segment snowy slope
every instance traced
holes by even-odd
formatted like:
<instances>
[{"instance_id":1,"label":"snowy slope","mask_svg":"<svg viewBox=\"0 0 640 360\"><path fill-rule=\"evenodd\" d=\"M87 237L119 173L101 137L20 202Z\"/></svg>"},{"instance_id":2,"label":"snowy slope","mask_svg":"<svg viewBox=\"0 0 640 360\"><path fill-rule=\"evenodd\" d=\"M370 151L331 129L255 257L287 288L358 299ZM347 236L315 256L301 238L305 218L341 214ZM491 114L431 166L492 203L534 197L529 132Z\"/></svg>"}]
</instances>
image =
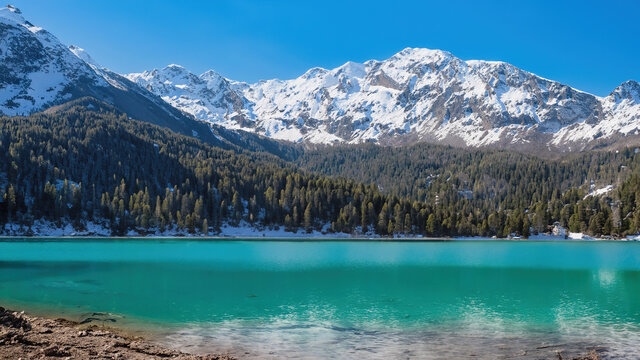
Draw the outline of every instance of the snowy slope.
<instances>
[{"instance_id":1,"label":"snowy slope","mask_svg":"<svg viewBox=\"0 0 640 360\"><path fill-rule=\"evenodd\" d=\"M123 76L98 65L84 50L76 46L66 47L51 34L25 20L18 9L9 6L0 10L0 115L21 115L41 111L76 98L91 96L111 104L132 117L168 127L183 134L194 135L212 143L225 132L214 126L213 131L201 121L235 130L239 129L276 139L317 143L355 143L372 141L387 144L403 144L421 141L470 146L484 146L552 152L582 150L619 144L637 143L640 138L640 85L634 81L625 82L604 98L579 91L566 85L537 76L506 63L474 60L464 61L445 51L408 48L383 61L349 62L335 69L314 68L295 79L262 81L252 84L230 80L213 71L197 75L178 65Z\"/></svg>"},{"instance_id":2,"label":"snowy slope","mask_svg":"<svg viewBox=\"0 0 640 360\"><path fill-rule=\"evenodd\" d=\"M93 71L87 64L72 53L51 34L45 30L35 26L24 19L20 11L13 7L9 6L0 9L0 82L0 113L7 115L25 115L37 110L43 110L49 103L72 98L71 84L75 82L91 83L96 86L107 86L106 82Z\"/></svg>"},{"instance_id":3,"label":"snowy slope","mask_svg":"<svg viewBox=\"0 0 640 360\"><path fill-rule=\"evenodd\" d=\"M554 137L553 142L556 144L576 142L586 142L601 139L618 138L625 136L640 135L640 84L632 80L624 83L618 87L608 96L600 100L602 114L599 122L579 122L566 127L557 132Z\"/></svg>"},{"instance_id":4,"label":"snowy slope","mask_svg":"<svg viewBox=\"0 0 640 360\"><path fill-rule=\"evenodd\" d=\"M280 139L318 143L353 143L369 141L398 144L419 141L427 141L470 146L491 146L511 148L541 148L551 150L580 150L588 148L596 140L601 146L604 139L634 134L639 130L638 83L631 81L623 84L608 97L602 98L576 90L566 85L540 77L503 62L477 61L464 61L445 51L408 48L384 61L371 60L361 64L350 62L331 70L314 67L298 78L289 80L269 80L251 84L229 80L212 71L197 75L177 65L125 76L131 80L160 96L172 105L201 119L232 128L239 128Z\"/></svg>"},{"instance_id":5,"label":"snowy slope","mask_svg":"<svg viewBox=\"0 0 640 360\"><path fill-rule=\"evenodd\" d=\"M191 136L197 133L197 137L214 144L219 143L209 124L202 122L170 105L157 96L120 75L100 66L82 49L76 46L68 47L60 42L54 35L26 20L18 9L11 6L0 8L0 115L25 115L46 110L78 98L91 97L107 103L126 113L131 117L168 127L175 131Z\"/></svg>"},{"instance_id":6,"label":"snowy slope","mask_svg":"<svg viewBox=\"0 0 640 360\"><path fill-rule=\"evenodd\" d=\"M247 116L247 112L243 111L242 107L246 100L230 89L229 81L213 71L209 71L199 76L194 75L179 65L170 65L163 69L148 71L138 74L131 74L126 77L157 95L170 104L193 115L199 119L231 127L238 127L237 122L233 120L238 113Z\"/></svg>"}]
</instances>

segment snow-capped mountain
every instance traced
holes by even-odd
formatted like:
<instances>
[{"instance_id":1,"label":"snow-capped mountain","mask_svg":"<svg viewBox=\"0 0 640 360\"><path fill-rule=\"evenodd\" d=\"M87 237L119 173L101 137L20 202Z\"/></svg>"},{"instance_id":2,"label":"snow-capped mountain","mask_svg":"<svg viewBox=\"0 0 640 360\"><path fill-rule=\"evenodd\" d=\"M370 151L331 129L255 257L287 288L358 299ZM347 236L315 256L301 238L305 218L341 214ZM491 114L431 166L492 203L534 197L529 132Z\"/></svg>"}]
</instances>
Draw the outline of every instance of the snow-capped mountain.
<instances>
[{"instance_id":1,"label":"snow-capped mountain","mask_svg":"<svg viewBox=\"0 0 640 360\"><path fill-rule=\"evenodd\" d=\"M473 146L489 146L520 149L579 150L606 145L622 136L636 135L640 129L640 105L637 82L631 81L624 83L609 96L601 98L522 70L504 62L484 61L464 61L445 51L408 48L383 61L370 60L362 64L351 62L332 70L314 68L293 80L271 80L250 84L229 80L212 71L197 76L179 65L126 75L129 79L159 96L172 105L201 119L232 128L240 128L278 139L316 143L353 143L371 141L394 144L421 141Z\"/></svg>"},{"instance_id":2,"label":"snow-capped mountain","mask_svg":"<svg viewBox=\"0 0 640 360\"><path fill-rule=\"evenodd\" d=\"M48 104L61 99L69 99L73 96L69 85L76 82L93 83L97 86L107 86L106 82L51 34L45 30L33 25L24 19L19 10L10 6L0 9L0 53L1 59L0 96L1 112L6 115L25 115L37 110L44 109Z\"/></svg>"},{"instance_id":3,"label":"snow-capped mountain","mask_svg":"<svg viewBox=\"0 0 640 360\"><path fill-rule=\"evenodd\" d=\"M28 22L15 7L0 8L0 115L27 115L81 97L90 96L110 104L132 117L168 127L181 133L198 137L211 143L240 136L251 142L266 141L240 132L222 131L221 127L297 142L320 143L354 143L371 141L387 144L401 144L422 141L459 145L554 151L581 150L637 142L640 138L640 84L631 80L619 86L608 97L598 97L538 76L502 62L464 61L445 51L407 48L385 61L349 62L335 69L314 68L295 79L262 81L250 84L230 80L211 70L197 76L177 64L137 74L120 75L100 66L82 49L76 46L67 47L49 32Z\"/></svg>"},{"instance_id":4,"label":"snow-capped mountain","mask_svg":"<svg viewBox=\"0 0 640 360\"><path fill-rule=\"evenodd\" d=\"M138 74L126 75L129 79L161 97L172 105L193 115L200 119L230 127L239 127L243 122L239 119L233 120L238 115L245 115L249 113L241 108L248 101L231 88L231 82L213 71L209 71L199 76L194 75L179 65L170 65L161 70L154 70Z\"/></svg>"},{"instance_id":5,"label":"snow-capped mountain","mask_svg":"<svg viewBox=\"0 0 640 360\"><path fill-rule=\"evenodd\" d=\"M26 21L19 9L9 6L0 9L0 115L26 115L44 110L71 100L83 97L92 97L110 104L134 118L154 123L191 136L196 135L205 141L214 142L218 141L208 125L169 105L157 96L120 75L100 66L82 49L76 46L66 47L53 34Z\"/></svg>"},{"instance_id":6,"label":"snow-capped mountain","mask_svg":"<svg viewBox=\"0 0 640 360\"><path fill-rule=\"evenodd\" d=\"M588 143L600 145L605 145L617 141L624 143L629 139L635 140L640 131L640 85L637 81L630 80L620 85L608 96L604 98L598 98L600 106L600 115L597 122L578 122L565 127L554 134L553 143L557 145L565 143Z\"/></svg>"}]
</instances>

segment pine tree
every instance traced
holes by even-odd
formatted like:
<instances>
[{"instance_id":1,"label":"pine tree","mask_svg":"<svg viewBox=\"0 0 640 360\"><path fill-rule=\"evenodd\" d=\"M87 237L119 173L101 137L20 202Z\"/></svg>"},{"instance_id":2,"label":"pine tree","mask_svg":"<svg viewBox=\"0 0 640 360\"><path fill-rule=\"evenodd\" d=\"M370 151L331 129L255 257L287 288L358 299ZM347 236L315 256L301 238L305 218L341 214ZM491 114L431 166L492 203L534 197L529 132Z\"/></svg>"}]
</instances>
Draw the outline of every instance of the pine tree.
<instances>
[{"instance_id":1,"label":"pine tree","mask_svg":"<svg viewBox=\"0 0 640 360\"><path fill-rule=\"evenodd\" d=\"M234 213L234 219L237 223L241 220L244 208L243 206L239 195L238 192L234 191L232 199L232 205Z\"/></svg>"},{"instance_id":2,"label":"pine tree","mask_svg":"<svg viewBox=\"0 0 640 360\"><path fill-rule=\"evenodd\" d=\"M402 208L400 204L396 204L394 207L394 219L395 227L393 231L392 232L398 233L402 233L403 231L404 217Z\"/></svg>"},{"instance_id":3,"label":"pine tree","mask_svg":"<svg viewBox=\"0 0 640 360\"><path fill-rule=\"evenodd\" d=\"M570 233L571 232L577 233L581 232L581 224L579 219L579 215L575 212L570 218L568 224Z\"/></svg>"},{"instance_id":4,"label":"pine tree","mask_svg":"<svg viewBox=\"0 0 640 360\"><path fill-rule=\"evenodd\" d=\"M8 222L11 222L15 213L17 206L17 198L14 186L12 183L9 187L4 200L6 202L7 210L7 216Z\"/></svg>"},{"instance_id":5,"label":"pine tree","mask_svg":"<svg viewBox=\"0 0 640 360\"><path fill-rule=\"evenodd\" d=\"M531 234L530 235L530 230L531 224L529 219L528 216L525 215L523 219L521 233L524 238L528 238Z\"/></svg>"},{"instance_id":6,"label":"pine tree","mask_svg":"<svg viewBox=\"0 0 640 360\"><path fill-rule=\"evenodd\" d=\"M164 230L164 222L162 208L162 203L158 194L156 197L154 214L153 223L154 226L159 228L161 232L162 231Z\"/></svg>"},{"instance_id":7,"label":"pine tree","mask_svg":"<svg viewBox=\"0 0 640 360\"><path fill-rule=\"evenodd\" d=\"M407 234L411 232L412 230L412 225L411 218L410 214L406 213L405 216L403 230L404 228L404 233Z\"/></svg>"},{"instance_id":8,"label":"pine tree","mask_svg":"<svg viewBox=\"0 0 640 360\"><path fill-rule=\"evenodd\" d=\"M378 226L377 226L379 234L389 234L388 225L389 220L387 219L388 209L387 204L385 203L382 208L379 214L378 219Z\"/></svg>"},{"instance_id":9,"label":"pine tree","mask_svg":"<svg viewBox=\"0 0 640 360\"><path fill-rule=\"evenodd\" d=\"M366 233L368 230L368 210L367 205L363 202L361 206L361 212L360 223L362 231L362 233Z\"/></svg>"},{"instance_id":10,"label":"pine tree","mask_svg":"<svg viewBox=\"0 0 640 360\"><path fill-rule=\"evenodd\" d=\"M311 208L311 204L308 204L304 212L304 226L307 232L311 232L312 230L313 222Z\"/></svg>"},{"instance_id":11,"label":"pine tree","mask_svg":"<svg viewBox=\"0 0 640 360\"><path fill-rule=\"evenodd\" d=\"M203 235L207 236L209 233L209 228L207 219L205 218L202 222L202 226L201 231Z\"/></svg>"},{"instance_id":12,"label":"pine tree","mask_svg":"<svg viewBox=\"0 0 640 360\"><path fill-rule=\"evenodd\" d=\"M435 235L437 231L436 226L437 226L437 222L434 214L432 213L427 217L426 232L430 235Z\"/></svg>"}]
</instances>

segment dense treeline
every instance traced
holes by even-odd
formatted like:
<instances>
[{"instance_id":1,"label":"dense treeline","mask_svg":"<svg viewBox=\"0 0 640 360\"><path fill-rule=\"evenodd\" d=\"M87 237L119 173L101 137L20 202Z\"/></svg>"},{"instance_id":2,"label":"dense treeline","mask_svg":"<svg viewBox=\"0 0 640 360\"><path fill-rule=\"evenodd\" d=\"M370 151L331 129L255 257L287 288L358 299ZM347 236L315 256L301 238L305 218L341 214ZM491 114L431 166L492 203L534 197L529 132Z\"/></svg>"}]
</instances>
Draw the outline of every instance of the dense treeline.
<instances>
[{"instance_id":1,"label":"dense treeline","mask_svg":"<svg viewBox=\"0 0 640 360\"><path fill-rule=\"evenodd\" d=\"M626 157L627 172L635 172L636 157L632 152L577 158L563 165L517 154L488 151L465 151L443 147L412 147L405 150L419 155L401 162L397 156L380 157L387 149L379 147L334 148L323 156L309 152L299 156L313 172L303 171L291 163L266 153L225 150L147 123L136 121L114 111L95 112L76 106L55 114L38 114L27 117L0 118L0 225L15 224L28 228L37 220L44 219L61 225L71 223L80 230L89 221L106 224L117 236L132 230L140 232L159 232L169 229L195 233L213 234L225 223L236 225L244 222L257 226L284 226L287 230L377 233L383 235L406 233L434 236L479 235L486 236L529 235L530 231L545 231L556 221L574 230L599 234L623 234L637 232L640 227L640 178L629 175L609 197L585 197L585 189L577 187L592 175L604 180L623 176L615 162ZM356 173L368 165L372 172L366 176ZM317 174L321 172L343 175L337 178ZM348 178L365 180L369 186Z\"/></svg>"},{"instance_id":2,"label":"dense treeline","mask_svg":"<svg viewBox=\"0 0 640 360\"><path fill-rule=\"evenodd\" d=\"M478 150L428 144L419 144L406 147L390 147L371 144L323 147L305 152L294 161L306 169L327 175L351 178L366 183L376 183L384 193L424 201L433 201L447 188L452 188L476 199L488 199L495 208L515 208L528 199L549 201L555 191L564 192L571 188L592 184L599 185L619 183L640 170L640 156L634 148L620 151L595 151L569 155L559 160L551 160L516 152L486 149Z\"/></svg>"},{"instance_id":3,"label":"dense treeline","mask_svg":"<svg viewBox=\"0 0 640 360\"><path fill-rule=\"evenodd\" d=\"M558 160L545 159L521 153L486 149L481 150L463 149L440 145L420 144L404 147L386 147L373 144L323 147L305 152L294 161L305 169L331 176L340 176L366 183L375 183L383 193L439 205L435 208L451 213L470 213L471 208L487 220L490 232L502 236L515 232L527 235L526 225L535 225L533 231L543 231L556 221L575 232L587 232L594 235L608 235L634 233L640 229L629 221L635 208L627 195L620 193L637 191L630 181L620 186L625 180L640 172L640 156L635 148L607 152L597 151L570 155ZM602 197L584 197L594 188L604 187L609 184L616 186L617 190ZM480 222L480 235L485 233L485 226ZM568 220L575 214L572 224Z\"/></svg>"},{"instance_id":4,"label":"dense treeline","mask_svg":"<svg viewBox=\"0 0 640 360\"><path fill-rule=\"evenodd\" d=\"M376 231L382 234L403 232L424 233L428 214L434 212L431 206L382 195L374 186L367 186L341 178L329 178L299 171L293 165L268 154L255 153L250 156L209 146L189 137L181 136L159 127L129 119L123 115L108 112L99 114L80 107L51 115L37 114L29 117L1 118L0 123L0 223L18 223L28 227L37 219L44 219L62 224L70 222L81 228L86 220L106 221L115 234L123 234L132 229L159 231L175 227L191 232L212 232L225 222L237 224L243 221L262 226L281 225L291 230L314 230L330 225L330 230L351 232L358 228L363 231Z\"/></svg>"},{"instance_id":5,"label":"dense treeline","mask_svg":"<svg viewBox=\"0 0 640 360\"><path fill-rule=\"evenodd\" d=\"M0 118L0 220L2 224L15 222L27 225L40 218L61 223L71 221L80 227L86 219L107 219L115 234L123 234L133 228L161 230L175 226L193 232L210 232L225 222L236 224L242 220L263 225L284 225L291 229L304 228L310 231L331 222L342 231L343 214L365 202L375 204L379 210L385 200L377 190L343 179L334 179L302 173L286 162L266 154L245 155L209 146L189 137L181 136L159 127L129 119L116 113L95 113L80 107L53 115L36 114L31 117Z\"/></svg>"}]
</instances>

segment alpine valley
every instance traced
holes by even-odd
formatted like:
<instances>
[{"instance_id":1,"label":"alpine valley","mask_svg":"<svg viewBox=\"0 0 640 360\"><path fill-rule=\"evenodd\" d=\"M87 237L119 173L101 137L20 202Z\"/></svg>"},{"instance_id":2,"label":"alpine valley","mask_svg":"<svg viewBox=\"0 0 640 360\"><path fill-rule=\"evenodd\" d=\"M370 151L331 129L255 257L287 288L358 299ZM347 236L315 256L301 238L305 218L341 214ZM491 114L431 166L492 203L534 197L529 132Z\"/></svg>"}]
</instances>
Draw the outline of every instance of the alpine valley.
<instances>
[{"instance_id":1,"label":"alpine valley","mask_svg":"<svg viewBox=\"0 0 640 360\"><path fill-rule=\"evenodd\" d=\"M598 236L630 236L640 232L640 153L640 84L631 80L620 85L604 98L538 76L502 62L462 60L445 51L408 48L383 61L351 62L332 70L313 68L294 80L265 80L251 84L231 80L211 70L197 76L179 65L130 74L118 74L97 64L81 47L63 45L53 34L29 22L16 7L0 8L0 226L0 234L52 234L71 225L71 233L132 234L225 234L225 229L248 228L261 231L303 231L311 234L342 233L371 236L526 236L561 229Z\"/></svg>"}]
</instances>

